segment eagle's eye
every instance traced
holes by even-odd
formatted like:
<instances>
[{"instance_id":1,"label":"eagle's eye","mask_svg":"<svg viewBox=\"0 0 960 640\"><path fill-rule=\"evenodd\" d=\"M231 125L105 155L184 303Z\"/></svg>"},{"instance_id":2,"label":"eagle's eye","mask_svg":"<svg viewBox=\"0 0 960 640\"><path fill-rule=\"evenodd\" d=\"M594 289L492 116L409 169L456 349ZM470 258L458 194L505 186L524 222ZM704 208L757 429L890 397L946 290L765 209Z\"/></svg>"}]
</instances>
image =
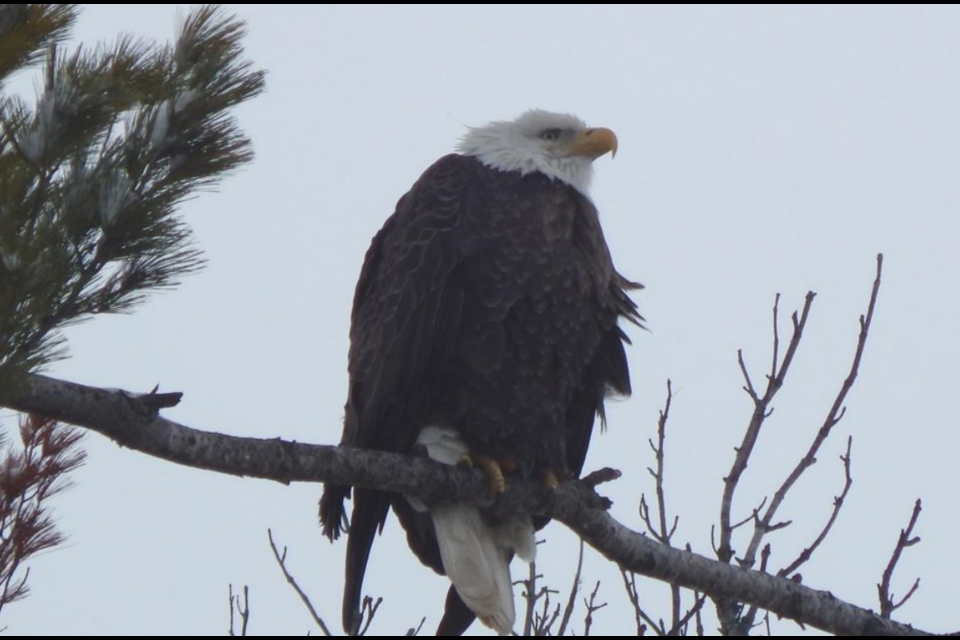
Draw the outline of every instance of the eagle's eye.
<instances>
[{"instance_id":1,"label":"eagle's eye","mask_svg":"<svg viewBox=\"0 0 960 640\"><path fill-rule=\"evenodd\" d=\"M559 139L563 131L559 128L552 128L544 130L540 133L540 138L545 141L555 141Z\"/></svg>"}]
</instances>

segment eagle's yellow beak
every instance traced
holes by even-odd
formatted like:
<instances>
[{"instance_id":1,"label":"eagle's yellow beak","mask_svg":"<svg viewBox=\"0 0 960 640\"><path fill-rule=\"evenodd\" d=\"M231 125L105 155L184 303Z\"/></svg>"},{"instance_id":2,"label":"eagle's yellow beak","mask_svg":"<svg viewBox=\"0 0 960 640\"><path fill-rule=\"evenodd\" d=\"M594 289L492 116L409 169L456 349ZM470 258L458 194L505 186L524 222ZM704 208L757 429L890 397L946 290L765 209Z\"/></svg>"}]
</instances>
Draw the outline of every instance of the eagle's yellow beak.
<instances>
[{"instance_id":1,"label":"eagle's yellow beak","mask_svg":"<svg viewBox=\"0 0 960 640\"><path fill-rule=\"evenodd\" d=\"M618 141L614 132L609 128L592 128L584 130L569 147L571 155L581 155L586 156L593 160L609 152L611 153L611 157L615 157L618 146Z\"/></svg>"}]
</instances>

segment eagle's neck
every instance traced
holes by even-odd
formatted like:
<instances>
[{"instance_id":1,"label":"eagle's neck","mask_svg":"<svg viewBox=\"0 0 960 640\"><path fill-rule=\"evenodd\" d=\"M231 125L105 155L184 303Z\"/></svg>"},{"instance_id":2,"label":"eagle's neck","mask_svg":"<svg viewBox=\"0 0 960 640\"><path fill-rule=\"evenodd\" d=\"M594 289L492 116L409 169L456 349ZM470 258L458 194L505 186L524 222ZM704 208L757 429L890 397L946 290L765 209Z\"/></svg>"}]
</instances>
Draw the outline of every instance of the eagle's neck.
<instances>
[{"instance_id":1,"label":"eagle's neck","mask_svg":"<svg viewBox=\"0 0 960 640\"><path fill-rule=\"evenodd\" d=\"M477 158L482 164L496 170L508 172L518 172L522 175L538 172L569 185L585 196L589 197L589 190L593 175L592 160L584 156L555 156L546 152L520 133L508 127L488 126L470 129L458 144L458 151L465 155Z\"/></svg>"}]
</instances>

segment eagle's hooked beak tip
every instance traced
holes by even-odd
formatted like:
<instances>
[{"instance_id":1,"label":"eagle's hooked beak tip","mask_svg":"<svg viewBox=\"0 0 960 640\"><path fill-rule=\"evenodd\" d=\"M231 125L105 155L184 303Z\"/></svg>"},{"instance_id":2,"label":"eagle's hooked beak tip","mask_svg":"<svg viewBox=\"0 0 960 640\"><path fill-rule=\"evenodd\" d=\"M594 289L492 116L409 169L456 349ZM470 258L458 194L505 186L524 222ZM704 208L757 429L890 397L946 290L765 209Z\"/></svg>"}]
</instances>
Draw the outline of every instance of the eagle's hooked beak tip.
<instances>
[{"instance_id":1,"label":"eagle's hooked beak tip","mask_svg":"<svg viewBox=\"0 0 960 640\"><path fill-rule=\"evenodd\" d=\"M600 127L584 130L572 144L570 150L572 155L584 155L594 160L609 152L611 154L611 158L615 158L618 148L618 140L616 135L611 129Z\"/></svg>"}]
</instances>

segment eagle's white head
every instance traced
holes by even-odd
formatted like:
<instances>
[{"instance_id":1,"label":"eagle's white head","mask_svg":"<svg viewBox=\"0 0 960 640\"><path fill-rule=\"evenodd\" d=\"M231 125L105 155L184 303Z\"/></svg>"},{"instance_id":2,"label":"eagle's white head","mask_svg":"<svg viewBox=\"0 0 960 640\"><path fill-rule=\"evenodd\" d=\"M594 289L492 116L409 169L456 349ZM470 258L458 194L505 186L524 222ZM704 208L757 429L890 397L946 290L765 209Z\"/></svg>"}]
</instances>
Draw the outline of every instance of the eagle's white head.
<instances>
[{"instance_id":1,"label":"eagle's white head","mask_svg":"<svg viewBox=\"0 0 960 640\"><path fill-rule=\"evenodd\" d=\"M568 184L587 196L593 172L592 161L608 152L615 156L617 148L617 138L609 128L590 128L576 116L539 110L529 110L513 121L496 121L480 127L471 127L458 144L459 152L476 158L489 167L504 171L518 171L522 174L539 172Z\"/></svg>"}]
</instances>

